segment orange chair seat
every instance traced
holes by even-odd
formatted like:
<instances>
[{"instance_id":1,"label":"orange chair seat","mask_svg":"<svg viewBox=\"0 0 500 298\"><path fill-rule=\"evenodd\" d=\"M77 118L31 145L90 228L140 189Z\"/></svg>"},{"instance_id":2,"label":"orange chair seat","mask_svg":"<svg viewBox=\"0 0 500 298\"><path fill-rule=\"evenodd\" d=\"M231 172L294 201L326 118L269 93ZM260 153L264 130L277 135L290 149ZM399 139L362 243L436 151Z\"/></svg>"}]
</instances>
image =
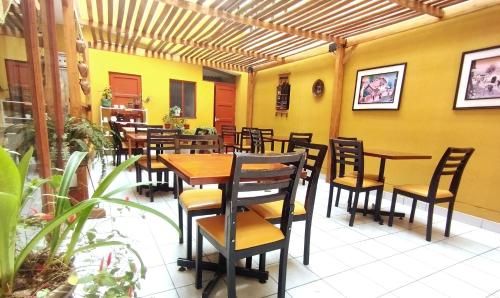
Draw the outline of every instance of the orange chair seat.
<instances>
[{"instance_id":1,"label":"orange chair seat","mask_svg":"<svg viewBox=\"0 0 500 298\"><path fill-rule=\"evenodd\" d=\"M188 212L191 211L208 209L219 208L221 207L222 195L222 190L218 189L194 189L192 190L187 190L181 193L179 197L179 202Z\"/></svg>"},{"instance_id":2,"label":"orange chair seat","mask_svg":"<svg viewBox=\"0 0 500 298\"><path fill-rule=\"evenodd\" d=\"M163 163L152 158L151 163L151 168L154 169L167 169L167 166ZM147 157L143 156L138 161L139 166L143 168L148 168L147 161Z\"/></svg>"},{"instance_id":3,"label":"orange chair seat","mask_svg":"<svg viewBox=\"0 0 500 298\"><path fill-rule=\"evenodd\" d=\"M357 179L356 177L350 177L344 176L346 177L340 177L333 180L336 183L352 187L356 187ZM374 180L366 179L367 178L363 179L362 187L365 188L379 186L383 186L383 183Z\"/></svg>"},{"instance_id":4,"label":"orange chair seat","mask_svg":"<svg viewBox=\"0 0 500 298\"><path fill-rule=\"evenodd\" d=\"M270 223L253 211L249 211L245 212L239 212L236 217L236 235L235 250L241 250L279 241L284 239L284 236L280 229ZM218 215L216 216L208 217L197 220L198 226L219 243L221 246L225 246L225 215Z\"/></svg>"},{"instance_id":5,"label":"orange chair seat","mask_svg":"<svg viewBox=\"0 0 500 298\"><path fill-rule=\"evenodd\" d=\"M404 185L396 186L393 188L400 190L414 194L421 196L426 197L428 196L428 192L429 186L427 185L407 184L409 185ZM449 190L439 189L438 189L436 193L436 197L437 199L441 199L453 197L453 192L452 194Z\"/></svg>"},{"instance_id":6,"label":"orange chair seat","mask_svg":"<svg viewBox=\"0 0 500 298\"><path fill-rule=\"evenodd\" d=\"M274 202L252 205L248 207L262 217L267 220L271 219L280 218L282 213L283 201L274 201ZM296 201L295 204L294 215L303 215L307 213L302 203Z\"/></svg>"},{"instance_id":7,"label":"orange chair seat","mask_svg":"<svg viewBox=\"0 0 500 298\"><path fill-rule=\"evenodd\" d=\"M378 174L376 174L364 173L364 178L367 179L378 181ZM358 176L358 172L356 171L352 171L354 172L350 172L344 175L347 177L356 177Z\"/></svg>"}]
</instances>

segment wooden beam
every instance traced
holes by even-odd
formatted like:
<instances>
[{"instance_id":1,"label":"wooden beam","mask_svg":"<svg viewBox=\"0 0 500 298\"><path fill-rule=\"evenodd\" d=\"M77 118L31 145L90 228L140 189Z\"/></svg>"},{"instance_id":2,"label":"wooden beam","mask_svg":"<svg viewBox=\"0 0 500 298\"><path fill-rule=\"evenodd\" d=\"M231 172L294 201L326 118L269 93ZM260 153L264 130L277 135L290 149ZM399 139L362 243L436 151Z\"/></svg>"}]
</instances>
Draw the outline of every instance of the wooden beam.
<instances>
[{"instance_id":1,"label":"wooden beam","mask_svg":"<svg viewBox=\"0 0 500 298\"><path fill-rule=\"evenodd\" d=\"M253 121L253 115L254 97L255 77L255 73L253 70L249 70L248 73L247 95L247 105L246 122L246 126L248 127L252 127Z\"/></svg>"},{"instance_id":2,"label":"wooden beam","mask_svg":"<svg viewBox=\"0 0 500 298\"><path fill-rule=\"evenodd\" d=\"M396 4L400 6L414 11L432 16L438 18L442 18L444 15L442 8L436 7L418 0L388 0L391 2Z\"/></svg>"},{"instance_id":3,"label":"wooden beam","mask_svg":"<svg viewBox=\"0 0 500 298\"><path fill-rule=\"evenodd\" d=\"M76 48L76 25L74 13L74 0L62 0L63 16L64 38L65 43L68 77L69 100L70 106L70 112L71 116L80 117L82 113L79 82L79 75L77 67L78 59Z\"/></svg>"},{"instance_id":4,"label":"wooden beam","mask_svg":"<svg viewBox=\"0 0 500 298\"><path fill-rule=\"evenodd\" d=\"M21 0L23 15L23 22L28 69L32 80L30 83L32 88L32 107L33 121L35 133L35 141L36 153L39 164L39 174L41 178L49 178L51 175L51 166L49 142L46 119L45 118L45 104L40 54L38 43L36 0ZM45 211L51 211L50 196L42 196L42 206ZM43 193L50 194L49 187L43 187Z\"/></svg>"},{"instance_id":5,"label":"wooden beam","mask_svg":"<svg viewBox=\"0 0 500 298\"><path fill-rule=\"evenodd\" d=\"M194 2L189 2L185 0L155 0L169 5L189 10L206 15L236 22L246 25L253 26L265 29L289 34L310 39L323 41L340 43L341 42L338 38L325 34L283 25L268 22L240 15L219 9L202 5Z\"/></svg>"},{"instance_id":6,"label":"wooden beam","mask_svg":"<svg viewBox=\"0 0 500 298\"><path fill-rule=\"evenodd\" d=\"M64 116L59 72L59 68L56 26L54 4L53 0L40 0L43 38L45 63L45 97L47 101L47 111L50 118L54 120L56 136L56 167L61 169L64 168L64 163L62 155L63 149L64 121Z\"/></svg>"},{"instance_id":7,"label":"wooden beam","mask_svg":"<svg viewBox=\"0 0 500 298\"><path fill-rule=\"evenodd\" d=\"M345 46L341 45L337 45L337 48L335 54L335 65L333 82L332 87L332 97L331 114L329 135L329 139L338 137L339 133L341 114L341 109L343 90L344 66ZM330 179L330 167L331 165L328 161L327 166L327 179ZM329 156L326 160L330 160Z\"/></svg>"}]
</instances>

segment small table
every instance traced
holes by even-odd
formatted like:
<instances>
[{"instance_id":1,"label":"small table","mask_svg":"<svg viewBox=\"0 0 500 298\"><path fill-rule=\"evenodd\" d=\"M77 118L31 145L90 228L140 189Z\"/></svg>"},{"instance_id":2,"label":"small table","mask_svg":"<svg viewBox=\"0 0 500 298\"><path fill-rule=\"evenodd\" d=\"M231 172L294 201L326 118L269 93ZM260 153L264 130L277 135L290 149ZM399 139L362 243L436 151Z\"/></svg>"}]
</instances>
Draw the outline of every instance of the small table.
<instances>
[{"instance_id":1,"label":"small table","mask_svg":"<svg viewBox=\"0 0 500 298\"><path fill-rule=\"evenodd\" d=\"M392 160L403 160L426 159L431 159L433 156L421 154L401 152L389 150L379 149L374 149L370 148L368 149L364 149L364 155L372 157L380 158L380 163L378 177L378 181L383 182L384 180L385 165L387 159ZM385 216L389 215L389 211L380 211L381 199L376 202L373 210L369 211L374 214L375 220L384 223L380 217L381 214ZM405 213L397 212L394 214L398 217L404 217ZM363 208L355 211L363 212Z\"/></svg>"},{"instance_id":2,"label":"small table","mask_svg":"<svg viewBox=\"0 0 500 298\"><path fill-rule=\"evenodd\" d=\"M132 142L134 142L134 144L141 143L143 143L147 141L147 134L144 132L139 132L135 133L134 130L130 131L126 130L125 133L125 139L129 140L128 141L128 150L129 156L132 156L132 148L133 150Z\"/></svg>"},{"instance_id":3,"label":"small table","mask_svg":"<svg viewBox=\"0 0 500 298\"><path fill-rule=\"evenodd\" d=\"M263 139L269 141L269 140L275 142L281 142L281 153L284 153L285 151L285 143L288 142L289 142L289 136L274 136L270 137L263 137Z\"/></svg>"},{"instance_id":4,"label":"small table","mask_svg":"<svg viewBox=\"0 0 500 298\"><path fill-rule=\"evenodd\" d=\"M230 180L233 154L160 154L159 159L173 171L177 176L188 184L192 185L213 184L218 184L223 191L221 209L221 213L224 213L226 202L226 185ZM269 273L249 268L236 267L236 274L259 279L259 281L266 281ZM177 265L181 267L192 268L196 265L194 259L178 258ZM252 169L274 169L284 166L280 164L270 165L256 164L254 165L249 165L245 168ZM208 262L203 262L203 270L217 271L219 269L219 264ZM212 290L221 275L216 275L206 287L204 293ZM224 257L219 253L219 258ZM179 187L175 190L179 192Z\"/></svg>"}]
</instances>

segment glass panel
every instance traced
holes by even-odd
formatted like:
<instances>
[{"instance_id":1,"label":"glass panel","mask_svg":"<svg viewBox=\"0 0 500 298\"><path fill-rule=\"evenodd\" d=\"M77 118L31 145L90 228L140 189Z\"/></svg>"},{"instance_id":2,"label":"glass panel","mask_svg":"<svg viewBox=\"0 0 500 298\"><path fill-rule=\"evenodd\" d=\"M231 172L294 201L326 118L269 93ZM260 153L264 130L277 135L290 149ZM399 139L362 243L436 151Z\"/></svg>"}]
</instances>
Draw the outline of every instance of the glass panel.
<instances>
[{"instance_id":1,"label":"glass panel","mask_svg":"<svg viewBox=\"0 0 500 298\"><path fill-rule=\"evenodd\" d=\"M179 106L177 107L182 107L182 82L178 81L175 81L171 80L170 83L170 107Z\"/></svg>"},{"instance_id":2,"label":"glass panel","mask_svg":"<svg viewBox=\"0 0 500 298\"><path fill-rule=\"evenodd\" d=\"M184 82L184 112L183 110L184 117L195 118L196 114L195 107L196 106L195 101L195 92L196 87L195 83L189 82Z\"/></svg>"}]
</instances>

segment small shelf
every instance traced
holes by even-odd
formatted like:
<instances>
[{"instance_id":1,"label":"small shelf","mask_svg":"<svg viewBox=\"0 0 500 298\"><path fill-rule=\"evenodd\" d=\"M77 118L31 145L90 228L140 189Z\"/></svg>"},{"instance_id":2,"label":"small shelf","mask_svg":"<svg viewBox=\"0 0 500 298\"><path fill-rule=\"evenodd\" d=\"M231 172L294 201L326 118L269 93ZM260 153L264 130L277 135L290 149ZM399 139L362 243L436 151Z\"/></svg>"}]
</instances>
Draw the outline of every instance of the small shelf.
<instances>
[{"instance_id":1,"label":"small shelf","mask_svg":"<svg viewBox=\"0 0 500 298\"><path fill-rule=\"evenodd\" d=\"M126 107L122 108L118 107L119 108L113 107L105 107L101 106L101 109L106 110L115 110L132 111L145 111L145 109L141 109L131 108Z\"/></svg>"}]
</instances>

